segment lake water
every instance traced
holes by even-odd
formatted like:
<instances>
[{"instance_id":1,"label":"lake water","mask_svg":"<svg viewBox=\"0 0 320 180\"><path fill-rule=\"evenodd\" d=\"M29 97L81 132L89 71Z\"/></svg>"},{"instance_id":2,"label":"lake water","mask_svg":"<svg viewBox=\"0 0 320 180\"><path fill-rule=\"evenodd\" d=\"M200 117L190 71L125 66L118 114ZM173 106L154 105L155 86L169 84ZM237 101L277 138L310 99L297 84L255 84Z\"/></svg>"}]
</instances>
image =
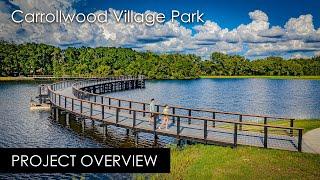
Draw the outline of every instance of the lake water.
<instances>
[{"instance_id":1,"label":"lake water","mask_svg":"<svg viewBox=\"0 0 320 180\"><path fill-rule=\"evenodd\" d=\"M147 81L145 89L118 92L109 94L116 97L127 98L142 101L148 101L152 98L156 99L157 103L183 106L197 108L215 109L225 111L230 111L254 114L263 114L277 116L286 116L296 118L320 118L320 81L302 80L280 80L258 79L201 79L197 80L175 80ZM110 127L107 137L102 136L102 129L99 127L92 127L90 121L87 121L85 131L82 131L81 123L71 118L70 127L67 127L63 121L58 122L51 120L49 112L29 111L29 104L30 98L37 96L37 87L39 83L15 83L0 83L0 148L17 147L79 147L83 148L94 147L135 147L134 136L132 135L127 136L124 129L114 127ZM73 177L78 178L85 177L111 179L131 178L131 174L55 174L54 178L69 178ZM24 174L1 174L0 179L9 178L40 178L53 177L49 174L34 174L30 175ZM140 133L139 147L148 147L153 146L153 140L152 135L148 134ZM174 141L172 138L160 137L158 146L163 146Z\"/></svg>"},{"instance_id":2,"label":"lake water","mask_svg":"<svg viewBox=\"0 0 320 180\"><path fill-rule=\"evenodd\" d=\"M114 134L117 129L110 129L108 136L103 139L101 133L97 132L99 129L92 128L87 122L86 132L82 132L80 123L71 120L71 128L66 128L63 123L54 121L49 118L50 113L45 111L41 112L37 111L31 112L29 109L30 98L36 96L38 83L0 83L0 148L43 147L41 148L66 147L76 147L80 148L101 147L109 147L132 146L133 138L125 136L123 132L119 131L120 136ZM87 178L116 179L131 178L130 174L71 174L0 174L0 179L45 179L50 178L54 179Z\"/></svg>"},{"instance_id":3,"label":"lake water","mask_svg":"<svg viewBox=\"0 0 320 180\"><path fill-rule=\"evenodd\" d=\"M120 92L115 92L107 95L122 98L127 98L142 101L148 101L152 98L156 99L157 103L196 108L213 109L222 111L237 112L251 114L257 114L286 117L290 118L301 119L320 118L320 81L314 80L286 80L264 79L199 79L195 80L155 80L146 82L146 88Z\"/></svg>"}]
</instances>

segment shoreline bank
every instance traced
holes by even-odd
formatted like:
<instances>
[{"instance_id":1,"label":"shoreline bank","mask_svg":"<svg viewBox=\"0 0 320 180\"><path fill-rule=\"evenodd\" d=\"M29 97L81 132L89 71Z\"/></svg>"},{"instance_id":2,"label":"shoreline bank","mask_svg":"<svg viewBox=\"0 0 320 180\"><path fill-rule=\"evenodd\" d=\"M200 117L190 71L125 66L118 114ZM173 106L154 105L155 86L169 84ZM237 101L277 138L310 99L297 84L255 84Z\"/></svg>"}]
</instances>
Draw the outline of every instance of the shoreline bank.
<instances>
[{"instance_id":1,"label":"shoreline bank","mask_svg":"<svg viewBox=\"0 0 320 180\"><path fill-rule=\"evenodd\" d=\"M267 76L261 75L263 76L200 76L200 78L205 79L248 79L252 78L263 79L277 79L298 80L320 80L320 76Z\"/></svg>"}]
</instances>

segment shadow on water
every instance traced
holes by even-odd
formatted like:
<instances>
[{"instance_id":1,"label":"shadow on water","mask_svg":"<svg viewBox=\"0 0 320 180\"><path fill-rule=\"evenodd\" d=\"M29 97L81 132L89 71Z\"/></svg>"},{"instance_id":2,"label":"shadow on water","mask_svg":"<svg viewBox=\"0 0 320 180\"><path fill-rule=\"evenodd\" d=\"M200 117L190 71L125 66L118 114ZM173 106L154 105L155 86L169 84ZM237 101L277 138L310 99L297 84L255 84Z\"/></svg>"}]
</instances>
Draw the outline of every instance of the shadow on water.
<instances>
[{"instance_id":1,"label":"shadow on water","mask_svg":"<svg viewBox=\"0 0 320 180\"><path fill-rule=\"evenodd\" d=\"M112 125L104 126L103 123L97 121L93 121L89 119L85 119L83 124L83 120L76 117L70 114L69 120L69 124L67 124L65 112L59 115L58 122L50 117L49 116L49 120L56 124L65 128L83 137L92 139L104 147L113 148L126 148L139 147L137 148L146 147L164 147L169 144L175 142L175 138L168 137L164 136L159 136L157 141L155 142L152 134L148 133L138 132L138 140L136 143L135 136L135 132L130 129L128 135L125 128L117 127ZM108 129L104 132L106 127Z\"/></svg>"}]
</instances>

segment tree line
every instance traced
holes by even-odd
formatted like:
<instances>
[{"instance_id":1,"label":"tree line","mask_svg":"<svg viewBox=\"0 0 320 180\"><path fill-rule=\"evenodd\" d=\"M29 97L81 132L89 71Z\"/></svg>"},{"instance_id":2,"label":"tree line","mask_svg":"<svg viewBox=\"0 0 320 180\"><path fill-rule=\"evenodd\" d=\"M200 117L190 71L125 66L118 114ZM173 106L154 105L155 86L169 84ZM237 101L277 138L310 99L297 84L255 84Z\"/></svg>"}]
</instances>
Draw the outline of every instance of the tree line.
<instances>
[{"instance_id":1,"label":"tree line","mask_svg":"<svg viewBox=\"0 0 320 180\"><path fill-rule=\"evenodd\" d=\"M92 76L103 77L111 75L117 76L122 75L143 75L153 79L177 79L196 78L202 75L226 75L230 76L237 75L291 75L295 76L308 75L320 75L320 56L306 59L284 59L281 57L268 57L251 61L242 56L236 55L229 55L217 52L213 52L209 60L203 60L198 56L191 54L157 54L150 52L138 52L128 48L102 47L93 48L87 47L76 48L72 47L64 49L49 45L32 43L18 44L2 41L0 43L0 76L18 76L41 75L50 75L61 76L65 75L78 76Z\"/></svg>"}]
</instances>

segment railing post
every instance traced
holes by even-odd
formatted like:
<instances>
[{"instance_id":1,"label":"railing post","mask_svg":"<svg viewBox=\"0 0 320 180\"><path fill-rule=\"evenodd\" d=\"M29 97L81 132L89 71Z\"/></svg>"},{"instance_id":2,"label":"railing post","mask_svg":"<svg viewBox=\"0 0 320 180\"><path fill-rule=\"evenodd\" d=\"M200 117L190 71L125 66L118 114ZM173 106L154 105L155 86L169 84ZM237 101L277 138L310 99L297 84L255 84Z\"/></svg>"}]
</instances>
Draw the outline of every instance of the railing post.
<instances>
[{"instance_id":1,"label":"railing post","mask_svg":"<svg viewBox=\"0 0 320 180\"><path fill-rule=\"evenodd\" d=\"M118 124L119 118L119 108L116 108L116 124Z\"/></svg>"},{"instance_id":2,"label":"railing post","mask_svg":"<svg viewBox=\"0 0 320 180\"><path fill-rule=\"evenodd\" d=\"M71 104L72 107L71 108L72 112L74 109L74 99L72 97L71 102L72 106Z\"/></svg>"},{"instance_id":3,"label":"railing post","mask_svg":"<svg viewBox=\"0 0 320 180\"><path fill-rule=\"evenodd\" d=\"M93 103L90 103L90 118L93 114Z\"/></svg>"},{"instance_id":4,"label":"railing post","mask_svg":"<svg viewBox=\"0 0 320 180\"><path fill-rule=\"evenodd\" d=\"M101 104L105 103L104 102L104 97L103 96L99 96L101 97Z\"/></svg>"},{"instance_id":5,"label":"railing post","mask_svg":"<svg viewBox=\"0 0 320 180\"><path fill-rule=\"evenodd\" d=\"M242 123L241 125L242 119L242 115L239 115L239 122L240 122L239 126L239 130L242 130Z\"/></svg>"},{"instance_id":6,"label":"railing post","mask_svg":"<svg viewBox=\"0 0 320 180\"><path fill-rule=\"evenodd\" d=\"M66 110L67 108L67 99L65 95L64 97L64 106Z\"/></svg>"},{"instance_id":7,"label":"railing post","mask_svg":"<svg viewBox=\"0 0 320 180\"><path fill-rule=\"evenodd\" d=\"M129 101L129 108L131 109L132 107L132 103L133 102ZM131 110L130 111L129 109L129 114L131 114Z\"/></svg>"},{"instance_id":8,"label":"railing post","mask_svg":"<svg viewBox=\"0 0 320 180\"><path fill-rule=\"evenodd\" d=\"M83 108L83 103L81 99L80 101L80 114L82 114Z\"/></svg>"},{"instance_id":9,"label":"railing post","mask_svg":"<svg viewBox=\"0 0 320 180\"><path fill-rule=\"evenodd\" d=\"M267 117L264 117L264 123L266 126L267 122Z\"/></svg>"},{"instance_id":10,"label":"railing post","mask_svg":"<svg viewBox=\"0 0 320 180\"><path fill-rule=\"evenodd\" d=\"M301 152L302 150L302 129L298 129L298 151Z\"/></svg>"},{"instance_id":11,"label":"railing post","mask_svg":"<svg viewBox=\"0 0 320 180\"><path fill-rule=\"evenodd\" d=\"M160 110L160 106L158 105L156 105L157 109L157 112L161 111Z\"/></svg>"},{"instance_id":12,"label":"railing post","mask_svg":"<svg viewBox=\"0 0 320 180\"><path fill-rule=\"evenodd\" d=\"M207 127L207 120L204 120L204 139L207 144L207 134L208 136Z\"/></svg>"},{"instance_id":13,"label":"railing post","mask_svg":"<svg viewBox=\"0 0 320 180\"><path fill-rule=\"evenodd\" d=\"M157 120L156 122L157 118L156 119L157 115L154 115L153 118L154 118L153 121L153 129L154 139L158 138L157 137L156 129L157 127L156 128Z\"/></svg>"},{"instance_id":14,"label":"railing post","mask_svg":"<svg viewBox=\"0 0 320 180\"><path fill-rule=\"evenodd\" d=\"M101 105L102 109L101 111L102 113L102 120L104 120L104 113L105 109L103 104Z\"/></svg>"},{"instance_id":15,"label":"railing post","mask_svg":"<svg viewBox=\"0 0 320 180\"><path fill-rule=\"evenodd\" d=\"M188 112L188 116L189 116L188 120L188 124L191 124L191 118L190 118L192 114L191 109L189 109Z\"/></svg>"},{"instance_id":16,"label":"railing post","mask_svg":"<svg viewBox=\"0 0 320 180\"><path fill-rule=\"evenodd\" d=\"M111 106L110 108L111 104L111 98L109 96L108 101L109 109L111 109Z\"/></svg>"},{"instance_id":17,"label":"railing post","mask_svg":"<svg viewBox=\"0 0 320 180\"><path fill-rule=\"evenodd\" d=\"M264 129L264 148L267 148L268 146L268 128L265 124Z\"/></svg>"},{"instance_id":18,"label":"railing post","mask_svg":"<svg viewBox=\"0 0 320 180\"><path fill-rule=\"evenodd\" d=\"M147 110L146 109L146 106L144 102L143 104L143 111ZM145 112L143 112L143 117L145 117Z\"/></svg>"},{"instance_id":19,"label":"railing post","mask_svg":"<svg viewBox=\"0 0 320 180\"><path fill-rule=\"evenodd\" d=\"M136 111L133 111L133 128L135 128L136 124Z\"/></svg>"},{"instance_id":20,"label":"railing post","mask_svg":"<svg viewBox=\"0 0 320 180\"><path fill-rule=\"evenodd\" d=\"M215 112L213 112L212 117L212 119L216 119ZM212 123L213 128L214 127L216 126L216 122L214 120Z\"/></svg>"},{"instance_id":21,"label":"railing post","mask_svg":"<svg viewBox=\"0 0 320 180\"><path fill-rule=\"evenodd\" d=\"M173 107L172 110L172 114L175 115L175 107ZM172 116L173 123L175 123L175 116Z\"/></svg>"},{"instance_id":22,"label":"railing post","mask_svg":"<svg viewBox=\"0 0 320 180\"><path fill-rule=\"evenodd\" d=\"M180 117L177 117L177 135L179 138L180 132Z\"/></svg>"},{"instance_id":23,"label":"railing post","mask_svg":"<svg viewBox=\"0 0 320 180\"><path fill-rule=\"evenodd\" d=\"M96 102L96 95L94 95L94 102Z\"/></svg>"},{"instance_id":24,"label":"railing post","mask_svg":"<svg viewBox=\"0 0 320 180\"><path fill-rule=\"evenodd\" d=\"M119 98L118 103L118 107L121 107L121 100ZM119 110L120 112L120 109Z\"/></svg>"},{"instance_id":25,"label":"railing post","mask_svg":"<svg viewBox=\"0 0 320 180\"><path fill-rule=\"evenodd\" d=\"M293 128L294 124L294 119L290 119L290 127ZM293 136L293 129L290 129L290 136Z\"/></svg>"},{"instance_id":26,"label":"railing post","mask_svg":"<svg viewBox=\"0 0 320 180\"><path fill-rule=\"evenodd\" d=\"M238 127L237 123L234 123L234 141L233 146L236 147L237 145L237 125Z\"/></svg>"},{"instance_id":27,"label":"railing post","mask_svg":"<svg viewBox=\"0 0 320 180\"><path fill-rule=\"evenodd\" d=\"M59 106L61 106L61 95L60 94L58 95L59 101L58 99L59 103Z\"/></svg>"}]
</instances>

